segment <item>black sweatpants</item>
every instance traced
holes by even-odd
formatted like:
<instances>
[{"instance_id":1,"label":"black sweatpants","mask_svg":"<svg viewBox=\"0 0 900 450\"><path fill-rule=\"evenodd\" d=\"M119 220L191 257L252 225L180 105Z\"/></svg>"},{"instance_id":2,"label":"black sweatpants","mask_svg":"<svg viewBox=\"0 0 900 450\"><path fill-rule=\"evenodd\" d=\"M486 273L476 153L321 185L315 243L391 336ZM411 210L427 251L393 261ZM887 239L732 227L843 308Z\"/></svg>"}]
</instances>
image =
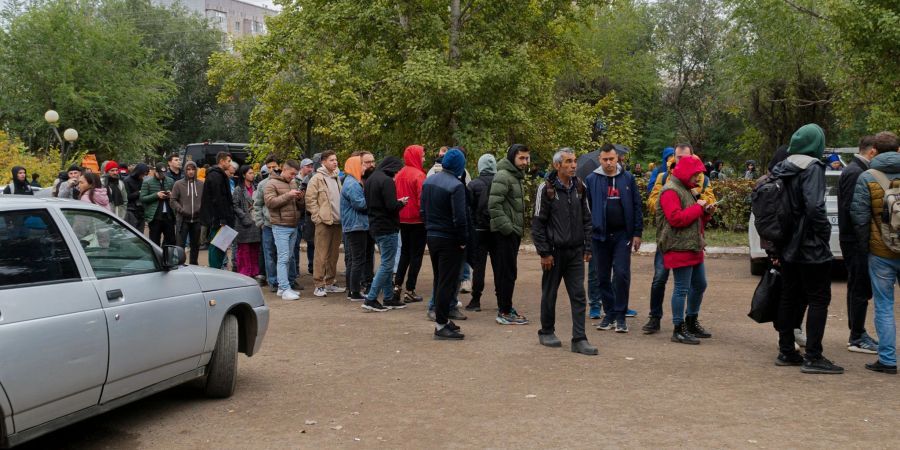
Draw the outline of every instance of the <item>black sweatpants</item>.
<instances>
[{"instance_id":1,"label":"black sweatpants","mask_svg":"<svg viewBox=\"0 0 900 450\"><path fill-rule=\"evenodd\" d=\"M433 268L435 295L435 312L437 324L444 325L448 323L451 304L455 302L455 296L465 252L455 240L437 237L427 237L427 243Z\"/></svg>"},{"instance_id":2,"label":"black sweatpants","mask_svg":"<svg viewBox=\"0 0 900 450\"><path fill-rule=\"evenodd\" d=\"M868 304L873 295L870 277L868 271L868 255L859 251L855 242L849 242L841 241L840 244L848 276L847 283L847 304L848 324L851 340L858 339L865 331L865 324Z\"/></svg>"},{"instance_id":3,"label":"black sweatpants","mask_svg":"<svg viewBox=\"0 0 900 450\"><path fill-rule=\"evenodd\" d=\"M502 314L509 314L513 306L513 297L515 285L517 278L517 258L521 237L514 233L508 235L504 235L498 232L491 233L495 252L492 255L491 260L497 296L499 311Z\"/></svg>"},{"instance_id":4,"label":"black sweatpants","mask_svg":"<svg viewBox=\"0 0 900 450\"><path fill-rule=\"evenodd\" d=\"M565 249L556 249L553 254L554 263L551 269L543 272L542 279L541 314L541 329L538 334L553 334L555 330L555 311L560 282L564 280L570 303L572 320L572 342L586 340L585 329L585 320L586 298L584 286L584 249L580 247Z\"/></svg>"},{"instance_id":5,"label":"black sweatpants","mask_svg":"<svg viewBox=\"0 0 900 450\"><path fill-rule=\"evenodd\" d=\"M347 245L345 252L349 260L349 264L346 269L348 289L350 293L360 293L364 278L364 274L367 254L367 246L369 239L369 233L365 230L358 231L346 232L344 235Z\"/></svg>"},{"instance_id":6,"label":"black sweatpants","mask_svg":"<svg viewBox=\"0 0 900 450\"><path fill-rule=\"evenodd\" d=\"M201 229L202 227L200 222L189 222L185 220L182 220L180 225L179 234L179 241L178 245L185 248L188 237L190 241L189 264L194 265L198 265L199 248L201 244Z\"/></svg>"},{"instance_id":7,"label":"black sweatpants","mask_svg":"<svg viewBox=\"0 0 900 450\"><path fill-rule=\"evenodd\" d=\"M159 246L170 245L176 245L175 228L175 222L173 218L159 216L149 223L149 237L152 242Z\"/></svg>"},{"instance_id":8,"label":"black sweatpants","mask_svg":"<svg viewBox=\"0 0 900 450\"><path fill-rule=\"evenodd\" d=\"M477 242L473 253L472 270L472 287L471 300L473 303L480 304L480 300L485 287L485 275L488 255L491 257L492 265L495 259L493 247L491 239L491 232L486 230L476 230Z\"/></svg>"},{"instance_id":9,"label":"black sweatpants","mask_svg":"<svg viewBox=\"0 0 900 450\"><path fill-rule=\"evenodd\" d=\"M797 315L797 310L805 303L809 304L806 321L806 333L807 337L806 354L807 359L815 360L821 358L823 350L822 344L827 318L828 308L831 298L830 262L817 264L809 264L782 262L783 288L776 327L779 332L779 348L782 353L793 352L795 341L793 332Z\"/></svg>"},{"instance_id":10,"label":"black sweatpants","mask_svg":"<svg viewBox=\"0 0 900 450\"><path fill-rule=\"evenodd\" d=\"M400 223L400 229L401 245L400 256L394 282L394 286L401 286L406 278L406 291L412 291L416 290L417 280L422 265L426 243L426 232L424 224L404 224Z\"/></svg>"}]
</instances>

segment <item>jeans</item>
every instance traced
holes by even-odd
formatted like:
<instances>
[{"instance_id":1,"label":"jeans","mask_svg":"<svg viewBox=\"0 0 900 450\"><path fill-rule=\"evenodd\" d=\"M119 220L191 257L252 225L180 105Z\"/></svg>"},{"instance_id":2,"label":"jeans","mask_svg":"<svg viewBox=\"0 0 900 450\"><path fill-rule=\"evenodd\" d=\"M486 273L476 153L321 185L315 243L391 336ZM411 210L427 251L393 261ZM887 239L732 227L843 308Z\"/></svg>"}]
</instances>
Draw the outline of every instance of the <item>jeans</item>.
<instances>
[{"instance_id":1,"label":"jeans","mask_svg":"<svg viewBox=\"0 0 900 450\"><path fill-rule=\"evenodd\" d=\"M661 319L663 316L663 302L665 295L666 286L669 276L669 270L664 267L663 254L658 248L654 260L654 274L651 286L650 299L650 312L648 316Z\"/></svg>"},{"instance_id":2,"label":"jeans","mask_svg":"<svg viewBox=\"0 0 900 450\"><path fill-rule=\"evenodd\" d=\"M367 256L367 249L369 238L367 230L346 232L344 235L348 245L344 248L350 262L346 269L348 289L350 293L360 293L364 278L365 267Z\"/></svg>"},{"instance_id":3,"label":"jeans","mask_svg":"<svg viewBox=\"0 0 900 450\"><path fill-rule=\"evenodd\" d=\"M699 314L703 294L707 286L704 263L700 264L672 269L674 280L674 287L671 302L673 321L673 325L678 326L684 322L685 310L685 303L687 303L687 316L698 316Z\"/></svg>"},{"instance_id":4,"label":"jeans","mask_svg":"<svg viewBox=\"0 0 900 450\"><path fill-rule=\"evenodd\" d=\"M179 245L185 248L188 244L187 242L189 238L190 251L189 262L192 265L198 265L198 261L200 242L201 223L197 222L191 222L183 220L181 223L179 233Z\"/></svg>"},{"instance_id":5,"label":"jeans","mask_svg":"<svg viewBox=\"0 0 900 450\"><path fill-rule=\"evenodd\" d=\"M289 268L292 250L297 237L297 231L296 227L292 227L273 225L272 230L277 251L277 267L276 271L277 275L278 287L279 291L290 289Z\"/></svg>"},{"instance_id":6,"label":"jeans","mask_svg":"<svg viewBox=\"0 0 900 450\"><path fill-rule=\"evenodd\" d=\"M847 271L847 306L848 326L850 330L850 340L858 340L865 331L865 323L869 300L873 295L873 285L874 278L870 280L870 274L868 264L869 255L858 250L855 242L840 241L840 245Z\"/></svg>"},{"instance_id":7,"label":"jeans","mask_svg":"<svg viewBox=\"0 0 900 450\"><path fill-rule=\"evenodd\" d=\"M380 251L380 263L372 284L367 293L367 301L371 302L377 300L379 291L383 291L385 301L391 300L393 294L392 275L393 265L396 257L399 234L396 233L374 236Z\"/></svg>"},{"instance_id":8,"label":"jeans","mask_svg":"<svg viewBox=\"0 0 900 450\"><path fill-rule=\"evenodd\" d=\"M400 230L401 240L400 257L395 277L394 284L398 286L403 286L405 278L406 283L405 287L407 291L415 291L417 283L417 279L422 265L426 243L426 233L424 224L400 224Z\"/></svg>"},{"instance_id":9,"label":"jeans","mask_svg":"<svg viewBox=\"0 0 900 450\"><path fill-rule=\"evenodd\" d=\"M277 249L276 249L272 227L268 226L263 226L262 231L262 250L264 261L264 265L267 277L267 281L270 286L278 286L277 275Z\"/></svg>"},{"instance_id":10,"label":"jeans","mask_svg":"<svg viewBox=\"0 0 900 450\"><path fill-rule=\"evenodd\" d=\"M808 304L808 310L806 324L807 343L806 348L806 357L811 360L816 360L822 357L822 341L826 324L828 307L831 300L831 283L830 276L831 262L815 264L793 263L782 261L783 283L781 301L776 322L776 328L779 332L779 348L782 353L789 353L794 352L794 338L793 329L797 327L798 311Z\"/></svg>"},{"instance_id":11,"label":"jeans","mask_svg":"<svg viewBox=\"0 0 900 450\"><path fill-rule=\"evenodd\" d=\"M467 263L463 263L463 270L461 278L462 281L466 281L471 280L472 273L472 268Z\"/></svg>"},{"instance_id":12,"label":"jeans","mask_svg":"<svg viewBox=\"0 0 900 450\"><path fill-rule=\"evenodd\" d=\"M868 260L872 288L874 295L875 312L874 317L875 326L879 342L878 351L878 358L881 363L888 366L897 366L896 351L896 326L894 314L894 286L900 278L900 259L890 259L869 255Z\"/></svg>"},{"instance_id":13,"label":"jeans","mask_svg":"<svg viewBox=\"0 0 900 450\"><path fill-rule=\"evenodd\" d=\"M604 309L609 319L620 323L625 321L626 313L628 307L630 283L631 248L631 237L623 231L610 233L605 241L592 239L592 261L596 266L598 282Z\"/></svg>"},{"instance_id":14,"label":"jeans","mask_svg":"<svg viewBox=\"0 0 900 450\"><path fill-rule=\"evenodd\" d=\"M455 301L452 294L458 288L460 272L464 259L464 251L460 249L459 244L450 239L435 237L427 237L427 243L434 272L435 284L435 292L437 296L435 308L436 323L442 325L448 324L450 310Z\"/></svg>"},{"instance_id":15,"label":"jeans","mask_svg":"<svg viewBox=\"0 0 900 450\"><path fill-rule=\"evenodd\" d=\"M595 259L592 258L592 261L588 265L588 277L587 275L588 285L587 289L588 297L588 301L591 311L599 313L602 306L602 300L597 273L596 264Z\"/></svg>"},{"instance_id":16,"label":"jeans","mask_svg":"<svg viewBox=\"0 0 900 450\"><path fill-rule=\"evenodd\" d=\"M553 253L554 263L550 271L543 271L542 280L541 311L541 329L538 333L544 335L555 333L555 310L560 282L564 281L570 302L572 321L572 341L574 342L587 339L585 333L585 292L583 283L584 275L584 252L582 246L568 249L556 249Z\"/></svg>"}]
</instances>

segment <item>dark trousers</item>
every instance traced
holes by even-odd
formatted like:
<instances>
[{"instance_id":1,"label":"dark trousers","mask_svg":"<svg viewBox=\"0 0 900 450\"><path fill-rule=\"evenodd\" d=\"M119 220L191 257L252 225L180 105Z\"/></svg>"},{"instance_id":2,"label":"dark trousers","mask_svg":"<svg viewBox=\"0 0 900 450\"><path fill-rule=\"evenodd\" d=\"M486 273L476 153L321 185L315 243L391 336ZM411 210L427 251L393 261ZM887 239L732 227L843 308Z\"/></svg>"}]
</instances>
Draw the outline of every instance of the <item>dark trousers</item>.
<instances>
[{"instance_id":1,"label":"dark trousers","mask_svg":"<svg viewBox=\"0 0 900 450\"><path fill-rule=\"evenodd\" d=\"M492 255L491 261L493 270L499 310L500 314L510 314L512 307L514 290L517 277L517 258L521 237L514 233L506 235L496 232L491 234L495 251Z\"/></svg>"},{"instance_id":2,"label":"dark trousers","mask_svg":"<svg viewBox=\"0 0 900 450\"><path fill-rule=\"evenodd\" d=\"M797 318L797 310L808 304L808 310L806 324L806 334L807 338L806 355L808 359L814 360L822 357L822 341L826 324L828 308L831 300L830 269L830 263L809 264L782 262L783 288L776 327L779 332L779 348L782 353L793 352L795 341L793 331L795 327Z\"/></svg>"},{"instance_id":3,"label":"dark trousers","mask_svg":"<svg viewBox=\"0 0 900 450\"><path fill-rule=\"evenodd\" d=\"M406 277L406 291L412 291L416 290L417 280L422 265L426 243L426 232L424 224L400 224L400 231L401 243L400 256L394 283L395 286L401 286L404 282L404 277Z\"/></svg>"},{"instance_id":4,"label":"dark trousers","mask_svg":"<svg viewBox=\"0 0 900 450\"><path fill-rule=\"evenodd\" d=\"M152 242L159 246L176 244L175 229L175 222L173 218L158 217L149 222L149 237Z\"/></svg>"},{"instance_id":5,"label":"dark trousers","mask_svg":"<svg viewBox=\"0 0 900 450\"><path fill-rule=\"evenodd\" d=\"M873 295L868 265L868 254L860 253L855 242L840 241L840 245L848 274L847 285L847 304L848 324L851 340L859 339L865 331L865 324L868 304Z\"/></svg>"},{"instance_id":6,"label":"dark trousers","mask_svg":"<svg viewBox=\"0 0 900 450\"><path fill-rule=\"evenodd\" d=\"M610 319L619 322L624 322L629 300L631 253L631 237L623 231L608 234L606 241L592 240L593 263L597 266L597 275L603 307Z\"/></svg>"},{"instance_id":7,"label":"dark trousers","mask_svg":"<svg viewBox=\"0 0 900 450\"><path fill-rule=\"evenodd\" d=\"M471 301L476 304L480 304L480 300L485 287L485 275L488 255L491 255L492 265L495 259L490 230L477 230L477 239L476 246L473 252L472 273L472 286Z\"/></svg>"},{"instance_id":8,"label":"dark trousers","mask_svg":"<svg viewBox=\"0 0 900 450\"><path fill-rule=\"evenodd\" d=\"M648 316L661 319L663 316L663 303L665 295L666 286L669 276L670 271L664 267L663 254L658 248L654 260L654 274L651 286L650 297L650 312Z\"/></svg>"},{"instance_id":9,"label":"dark trousers","mask_svg":"<svg viewBox=\"0 0 900 450\"><path fill-rule=\"evenodd\" d=\"M543 272L542 279L541 314L541 329L538 334L552 334L555 330L555 311L560 282L564 280L570 303L572 319L572 342L586 340L585 329L585 320L586 298L584 286L584 250L580 247L565 249L556 249L553 254L554 263L551 269Z\"/></svg>"},{"instance_id":10,"label":"dark trousers","mask_svg":"<svg viewBox=\"0 0 900 450\"><path fill-rule=\"evenodd\" d=\"M347 280L349 293L360 293L365 275L365 270L367 255L367 249L369 241L368 231L363 230L343 233L348 246L344 249L350 262L347 268Z\"/></svg>"},{"instance_id":11,"label":"dark trousers","mask_svg":"<svg viewBox=\"0 0 900 450\"><path fill-rule=\"evenodd\" d=\"M186 247L188 238L190 243L189 262L192 265L198 265L198 259L200 243L201 227L200 222L189 222L185 220L182 220L180 225L179 234L179 245L182 247Z\"/></svg>"},{"instance_id":12,"label":"dark trousers","mask_svg":"<svg viewBox=\"0 0 900 450\"><path fill-rule=\"evenodd\" d=\"M427 243L433 268L435 292L435 312L437 324L444 325L448 323L451 303L455 301L455 294L460 272L464 259L465 252L455 240L437 237L427 237Z\"/></svg>"}]
</instances>

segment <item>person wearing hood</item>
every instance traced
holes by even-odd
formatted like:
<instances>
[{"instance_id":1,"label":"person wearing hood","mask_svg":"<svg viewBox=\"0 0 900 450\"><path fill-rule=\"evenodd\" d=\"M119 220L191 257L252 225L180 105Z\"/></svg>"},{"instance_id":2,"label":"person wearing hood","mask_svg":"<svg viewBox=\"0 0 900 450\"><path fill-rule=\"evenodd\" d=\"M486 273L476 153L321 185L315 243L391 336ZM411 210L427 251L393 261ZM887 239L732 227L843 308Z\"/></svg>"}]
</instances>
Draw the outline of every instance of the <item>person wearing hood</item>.
<instances>
[{"instance_id":1,"label":"person wearing hood","mask_svg":"<svg viewBox=\"0 0 900 450\"><path fill-rule=\"evenodd\" d=\"M67 170L67 179L63 180L62 175L60 178L61 182L57 185L57 197L61 198L76 199L80 198L78 190L79 181L80 177L83 172L82 168L74 165Z\"/></svg>"},{"instance_id":2,"label":"person wearing hood","mask_svg":"<svg viewBox=\"0 0 900 450\"><path fill-rule=\"evenodd\" d=\"M807 124L800 128L792 135L788 150L788 158L775 166L771 175L782 180L792 213L792 233L785 241L775 243L782 271L783 283L780 307L775 325L779 333L779 354L775 364L783 366L801 366L802 373L821 374L843 374L843 368L834 364L823 356L823 339L831 296L831 282L830 277L832 254L830 247L831 225L827 216L825 202L825 165L821 160L825 146L825 137L823 129L815 124ZM794 328L798 309L808 304L805 354L803 358L795 348Z\"/></svg>"},{"instance_id":3,"label":"person wearing hood","mask_svg":"<svg viewBox=\"0 0 900 450\"><path fill-rule=\"evenodd\" d=\"M626 318L629 304L631 252L639 250L643 228L642 199L634 177L630 172L624 170L619 160L616 147L610 143L601 147L598 159L600 166L585 179L587 200L590 206L592 230L591 235L591 244L600 296L606 313L598 326L599 330L610 330L614 325L617 333L628 333Z\"/></svg>"},{"instance_id":4,"label":"person wearing hood","mask_svg":"<svg viewBox=\"0 0 900 450\"><path fill-rule=\"evenodd\" d=\"M531 233L537 251L541 257L542 274L541 315L541 328L538 332L539 344L550 347L561 347L562 343L555 334L555 309L560 284L564 279L571 307L572 325L571 352L597 356L597 348L589 344L585 332L585 316L586 302L584 286L584 262L591 262L591 217L584 185L576 176L576 154L571 148L562 148L553 155L553 170L537 189Z\"/></svg>"},{"instance_id":5,"label":"person wearing hood","mask_svg":"<svg viewBox=\"0 0 900 450\"><path fill-rule=\"evenodd\" d=\"M329 150L321 153L321 165L309 181L306 193L306 209L315 225L315 256L313 277L315 286L314 295L318 297L323 297L330 293L340 293L345 292L345 288L336 286L335 283L340 247L342 241L340 203L341 189L337 157L334 151Z\"/></svg>"},{"instance_id":6,"label":"person wearing hood","mask_svg":"<svg viewBox=\"0 0 900 450\"><path fill-rule=\"evenodd\" d=\"M839 155L835 154L831 154L828 158L828 171L842 171L844 167L843 163Z\"/></svg>"},{"instance_id":7,"label":"person wearing hood","mask_svg":"<svg viewBox=\"0 0 900 450\"><path fill-rule=\"evenodd\" d=\"M171 191L175 182L167 176L167 167L165 163L158 163L156 167L155 175L144 179L141 190L141 201L144 205L144 218L148 224L150 240L159 246L168 245L175 245L176 241L175 234L175 215L170 203Z\"/></svg>"},{"instance_id":8,"label":"person wearing hood","mask_svg":"<svg viewBox=\"0 0 900 450\"><path fill-rule=\"evenodd\" d=\"M468 311L481 311L481 305L480 301L485 285L485 277L487 258L491 255L491 262L495 273L501 269L497 265L497 260L493 253L493 247L490 236L490 215L488 209L488 203L490 188L494 177L497 171L497 163L493 154L484 154L479 158L477 166L480 175L470 182L467 187L471 195L472 201L476 237L474 241L473 261L472 288L471 300L465 308Z\"/></svg>"},{"instance_id":9,"label":"person wearing hood","mask_svg":"<svg viewBox=\"0 0 900 450\"><path fill-rule=\"evenodd\" d=\"M121 178L119 171L119 165L114 161L106 161L101 166L103 174L101 178L102 184L108 191L110 199L110 204L115 214L120 218L125 219L127 211L127 192L124 181Z\"/></svg>"},{"instance_id":10,"label":"person wearing hood","mask_svg":"<svg viewBox=\"0 0 900 450\"><path fill-rule=\"evenodd\" d=\"M345 163L344 167L345 177L341 194L341 226L346 240L345 251L348 257L347 272L348 300L355 302L365 302L365 297L361 294L367 258L367 247L369 240L369 219L362 179L363 173L361 156L351 156Z\"/></svg>"},{"instance_id":11,"label":"person wearing hood","mask_svg":"<svg viewBox=\"0 0 900 450\"><path fill-rule=\"evenodd\" d=\"M662 153L662 161L660 165L652 169L648 181L647 190L648 196L652 193L659 175L668 171L670 159L674 156L676 150L672 147L665 147Z\"/></svg>"},{"instance_id":12,"label":"person wearing hood","mask_svg":"<svg viewBox=\"0 0 900 450\"><path fill-rule=\"evenodd\" d=\"M756 161L752 160L748 160L746 163L746 170L744 175L744 179L751 180L755 180L759 177L758 172L756 168Z\"/></svg>"},{"instance_id":13,"label":"person wearing hood","mask_svg":"<svg viewBox=\"0 0 900 450\"><path fill-rule=\"evenodd\" d=\"M424 300L416 291L417 281L423 260L426 242L425 235L425 228L420 215L420 202L422 186L426 178L425 172L423 167L425 150L421 145L409 145L404 152L404 166L396 176L395 181L398 196L410 199L400 212L400 231L401 241L400 256L394 281L394 297L399 299L405 279L406 285L402 300L406 303L414 303Z\"/></svg>"},{"instance_id":14,"label":"person wearing hood","mask_svg":"<svg viewBox=\"0 0 900 450\"><path fill-rule=\"evenodd\" d=\"M144 206L140 199L140 195L143 181L149 172L149 166L145 164L141 163L136 165L129 175L124 181L126 189L127 199L126 216L124 220L143 234L146 223L144 219Z\"/></svg>"},{"instance_id":15,"label":"person wearing hood","mask_svg":"<svg viewBox=\"0 0 900 450\"><path fill-rule=\"evenodd\" d=\"M400 226L400 212L408 203L409 197L398 198L394 177L403 167L403 163L395 156L387 156L365 182L365 196L369 214L370 232L375 239L380 251L380 263L362 308L372 311L381 311L387 309L405 309L406 305L401 299L394 296L392 279L393 269L396 258ZM378 302L378 294L383 291L384 304Z\"/></svg>"},{"instance_id":16,"label":"person wearing hood","mask_svg":"<svg viewBox=\"0 0 900 450\"><path fill-rule=\"evenodd\" d=\"M184 166L184 177L174 183L170 203L178 217L179 227L178 233L179 241L178 245L185 248L188 240L190 241L189 264L198 265L198 260L200 244L201 228L199 217L204 183L197 178L198 167L194 161L187 161Z\"/></svg>"},{"instance_id":17,"label":"person wearing hood","mask_svg":"<svg viewBox=\"0 0 900 450\"><path fill-rule=\"evenodd\" d=\"M883 210L888 206L887 189L900 189L900 142L895 134L888 132L881 132L874 137L873 144L878 153L871 161L871 168L859 176L855 187L850 214L853 226L856 232L860 250L868 254L868 266L875 307L874 322L879 341L877 345L878 360L865 366L868 370L890 374L897 374L896 339L896 328L894 306L894 288L896 280L900 279L900 252L896 251L897 236L887 237L881 234L895 229L889 224L883 223L885 212L890 218L897 214ZM856 321L865 321L864 309L861 317L850 316ZM889 242L895 244L888 247Z\"/></svg>"},{"instance_id":18,"label":"person wearing hood","mask_svg":"<svg viewBox=\"0 0 900 450\"><path fill-rule=\"evenodd\" d=\"M3 190L3 194L8 195L34 195L34 190L28 182L27 170L21 166L16 166L11 169L12 175L12 181Z\"/></svg>"},{"instance_id":19,"label":"person wearing hood","mask_svg":"<svg viewBox=\"0 0 900 450\"><path fill-rule=\"evenodd\" d=\"M200 220L209 230L208 242L212 242L215 236L223 226L235 227L235 218L233 206L232 190L230 186L230 177L227 172L231 170L231 155L227 152L219 152L216 156L216 165L209 168L206 172L200 205ZM225 263L226 252L213 245L209 245L209 268L222 269Z\"/></svg>"},{"instance_id":20,"label":"person wearing hood","mask_svg":"<svg viewBox=\"0 0 900 450\"><path fill-rule=\"evenodd\" d=\"M506 157L499 162L497 173L492 181L488 204L493 245L495 245L498 266L504 269L494 275L499 307L496 322L505 325L523 325L529 323L525 317L517 313L513 307L513 297L517 273L517 258L519 247L524 231L524 201L523 180L530 161L530 148L521 144L513 144L508 148Z\"/></svg>"},{"instance_id":21,"label":"person wearing hood","mask_svg":"<svg viewBox=\"0 0 900 450\"><path fill-rule=\"evenodd\" d=\"M700 324L698 319L703 295L707 286L704 263L704 251L705 247L704 232L705 224L711 219L715 206L707 203L702 199L696 200L691 190L699 185L701 176L705 170L702 162L695 156L691 155L682 158L672 170L660 195L660 207L657 211L657 245L663 256L665 269L673 271L674 285L671 301L674 328L671 341L685 344L700 344L699 338L708 338L712 336Z\"/></svg>"},{"instance_id":22,"label":"person wearing hood","mask_svg":"<svg viewBox=\"0 0 900 450\"><path fill-rule=\"evenodd\" d=\"M108 195L106 188L102 186L102 182L98 174L86 172L79 177L78 191L80 194L79 200L83 202L94 204L112 212Z\"/></svg>"},{"instance_id":23,"label":"person wearing hood","mask_svg":"<svg viewBox=\"0 0 900 450\"><path fill-rule=\"evenodd\" d=\"M650 298L650 310L648 322L642 328L643 334L653 334L660 331L660 324L663 314L663 304L666 287L669 277L669 270L665 267L662 253L657 245L654 262L654 274L651 285ZM656 184L647 202L648 214L656 214L660 202L660 193L667 180L672 168L682 159L693 154L693 147L687 143L680 143L675 146L674 156L669 162L669 169L657 177ZM715 195L709 187L709 179L704 173L700 173L697 185L691 191L695 198L699 198L708 204L716 204L716 199ZM690 294L694 296L695 292Z\"/></svg>"},{"instance_id":24,"label":"person wearing hood","mask_svg":"<svg viewBox=\"0 0 900 450\"><path fill-rule=\"evenodd\" d=\"M423 184L420 213L426 228L426 236L434 277L435 327L434 340L461 340L465 337L458 326L450 319L450 312L459 283L459 275L462 269L469 237L469 215L467 201L466 188L461 179L464 175L465 157L459 149L452 149L444 155L442 171L427 179Z\"/></svg>"}]
</instances>

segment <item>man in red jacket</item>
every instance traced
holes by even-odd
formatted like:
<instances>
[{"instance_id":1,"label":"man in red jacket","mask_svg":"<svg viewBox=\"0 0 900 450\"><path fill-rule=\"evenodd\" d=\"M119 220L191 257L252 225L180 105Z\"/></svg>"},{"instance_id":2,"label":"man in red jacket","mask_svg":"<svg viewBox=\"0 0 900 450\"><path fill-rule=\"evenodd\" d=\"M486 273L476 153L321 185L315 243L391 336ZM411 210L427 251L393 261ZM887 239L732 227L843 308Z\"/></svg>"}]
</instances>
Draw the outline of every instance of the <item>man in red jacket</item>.
<instances>
[{"instance_id":1,"label":"man in red jacket","mask_svg":"<svg viewBox=\"0 0 900 450\"><path fill-rule=\"evenodd\" d=\"M421 302L423 298L415 292L418 275L422 264L426 240L426 230L420 214L420 200L422 188L426 175L423 168L425 151L421 145L410 145L404 150L404 166L395 177L397 196L401 198L408 197L408 202L400 212L401 251L394 282L394 297L398 300L406 277L406 291L402 298L405 303Z\"/></svg>"}]
</instances>

